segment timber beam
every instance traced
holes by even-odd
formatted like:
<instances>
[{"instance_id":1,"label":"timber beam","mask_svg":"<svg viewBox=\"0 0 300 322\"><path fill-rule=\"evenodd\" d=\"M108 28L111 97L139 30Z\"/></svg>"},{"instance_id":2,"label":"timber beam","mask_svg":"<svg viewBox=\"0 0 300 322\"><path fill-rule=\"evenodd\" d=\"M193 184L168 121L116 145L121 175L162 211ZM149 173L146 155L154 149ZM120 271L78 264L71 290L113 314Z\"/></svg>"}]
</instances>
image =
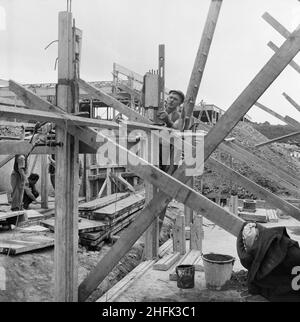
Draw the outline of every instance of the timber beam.
<instances>
[{"instance_id":1,"label":"timber beam","mask_svg":"<svg viewBox=\"0 0 300 322\"><path fill-rule=\"evenodd\" d=\"M89 84L80 78L78 81L80 87L89 94L95 98L99 99L101 101L109 106L114 108L126 116L132 121L145 123L147 124L151 124L152 122L145 117L139 114L139 113L128 107L123 104L109 95L105 93L99 89Z\"/></svg>"},{"instance_id":2,"label":"timber beam","mask_svg":"<svg viewBox=\"0 0 300 322\"><path fill-rule=\"evenodd\" d=\"M293 68L299 73L300 73L300 66L293 60L292 60L289 65ZM272 49L275 53L278 49L278 48L274 43L270 41L267 45L268 45L268 47Z\"/></svg>"},{"instance_id":3,"label":"timber beam","mask_svg":"<svg viewBox=\"0 0 300 322\"><path fill-rule=\"evenodd\" d=\"M33 150L33 145L27 141L19 140L18 141L14 140L0 140L0 155L9 155L24 154L26 155L30 153L31 154L51 154L55 153L56 148L45 145L46 146L36 146Z\"/></svg>"},{"instance_id":4,"label":"timber beam","mask_svg":"<svg viewBox=\"0 0 300 322\"><path fill-rule=\"evenodd\" d=\"M300 105L295 101L287 94L286 93L282 93L282 94L291 105L297 109L297 111L299 111L300 113Z\"/></svg>"},{"instance_id":5,"label":"timber beam","mask_svg":"<svg viewBox=\"0 0 300 322\"><path fill-rule=\"evenodd\" d=\"M275 117L285 123L297 129L300 129L300 123L298 122L294 119L288 116L286 116L284 117L277 113L273 111L273 110L258 102L257 101L254 105L258 107L264 111L268 113L274 117Z\"/></svg>"},{"instance_id":6,"label":"timber beam","mask_svg":"<svg viewBox=\"0 0 300 322\"><path fill-rule=\"evenodd\" d=\"M300 131L296 131L298 132L295 132L279 137L263 142L259 144L255 145L255 147L260 147L271 144L272 143L280 141L285 139L294 137L300 135Z\"/></svg>"}]
</instances>

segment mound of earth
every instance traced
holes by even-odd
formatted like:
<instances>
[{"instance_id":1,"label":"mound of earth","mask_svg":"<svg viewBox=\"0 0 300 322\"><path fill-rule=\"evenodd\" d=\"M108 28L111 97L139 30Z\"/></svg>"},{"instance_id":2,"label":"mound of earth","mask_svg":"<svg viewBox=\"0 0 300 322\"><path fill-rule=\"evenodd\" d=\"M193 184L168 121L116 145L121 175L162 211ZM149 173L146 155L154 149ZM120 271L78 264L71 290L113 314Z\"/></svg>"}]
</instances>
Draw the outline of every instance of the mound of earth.
<instances>
[{"instance_id":1,"label":"mound of earth","mask_svg":"<svg viewBox=\"0 0 300 322\"><path fill-rule=\"evenodd\" d=\"M300 177L300 159L291 156L291 148L288 149L284 143L274 143L257 149L255 145L269 139L253 128L250 123L240 122L228 136L235 138L235 143L259 157L267 161L274 166L281 168L295 178ZM220 174L205 166L205 171L203 177L203 183L202 190L203 194L209 197L218 194L230 196L232 194L237 195L241 198L258 198L234 182L225 178ZM233 159L232 164L233 169L261 186L278 195L285 197L289 197L300 198L300 192L291 191L284 187L275 179L269 176L258 168L252 169L244 162ZM230 160L229 155L218 150L212 155L228 166L230 166ZM195 189L201 190L200 177L195 180Z\"/></svg>"}]
</instances>

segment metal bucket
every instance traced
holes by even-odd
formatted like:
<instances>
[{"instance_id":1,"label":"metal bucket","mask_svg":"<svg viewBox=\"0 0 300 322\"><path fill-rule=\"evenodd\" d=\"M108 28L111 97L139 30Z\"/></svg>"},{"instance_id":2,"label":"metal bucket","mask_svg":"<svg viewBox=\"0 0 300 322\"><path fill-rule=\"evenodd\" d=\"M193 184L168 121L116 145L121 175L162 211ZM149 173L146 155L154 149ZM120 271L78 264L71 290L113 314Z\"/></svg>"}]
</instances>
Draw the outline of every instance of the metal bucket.
<instances>
[{"instance_id":1,"label":"metal bucket","mask_svg":"<svg viewBox=\"0 0 300 322\"><path fill-rule=\"evenodd\" d=\"M222 288L231 277L235 258L229 255L226 255L210 253L211 254L206 254L202 256L203 260L205 276L206 284L206 288L216 290L221 290Z\"/></svg>"},{"instance_id":2,"label":"metal bucket","mask_svg":"<svg viewBox=\"0 0 300 322\"><path fill-rule=\"evenodd\" d=\"M194 283L195 269L194 265L180 265L176 267L177 281L177 287L180 288L185 289L194 288Z\"/></svg>"}]
</instances>

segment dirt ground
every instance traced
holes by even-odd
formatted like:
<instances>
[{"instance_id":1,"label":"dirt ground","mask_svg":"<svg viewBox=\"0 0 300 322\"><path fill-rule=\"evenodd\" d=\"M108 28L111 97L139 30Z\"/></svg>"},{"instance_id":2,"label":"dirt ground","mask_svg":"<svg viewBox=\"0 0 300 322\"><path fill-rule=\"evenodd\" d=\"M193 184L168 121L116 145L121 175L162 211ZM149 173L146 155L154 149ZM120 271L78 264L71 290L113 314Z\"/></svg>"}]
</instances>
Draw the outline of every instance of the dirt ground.
<instances>
[{"instance_id":1,"label":"dirt ground","mask_svg":"<svg viewBox=\"0 0 300 322\"><path fill-rule=\"evenodd\" d=\"M54 280L53 276L54 266L54 252L53 248L49 248L42 250L36 251L15 256L0 255L0 267L4 267L6 271L6 290L0 290L0 302L48 302L54 300ZM89 297L88 301L95 301L105 293L110 288L125 276L142 261L143 250L144 248L143 243L139 240L127 254L116 266L109 274L93 294ZM78 255L79 265L79 284L97 264L100 260L110 249L112 244L106 243L100 251L89 251L84 247L79 245ZM163 227L160 242L162 243L168 239L170 235L171 223L167 219L166 223ZM0 232L0 238L2 239L8 236L16 238L25 235L17 230L10 232ZM54 238L52 232L38 234ZM26 232L26 236L31 235Z\"/></svg>"}]
</instances>

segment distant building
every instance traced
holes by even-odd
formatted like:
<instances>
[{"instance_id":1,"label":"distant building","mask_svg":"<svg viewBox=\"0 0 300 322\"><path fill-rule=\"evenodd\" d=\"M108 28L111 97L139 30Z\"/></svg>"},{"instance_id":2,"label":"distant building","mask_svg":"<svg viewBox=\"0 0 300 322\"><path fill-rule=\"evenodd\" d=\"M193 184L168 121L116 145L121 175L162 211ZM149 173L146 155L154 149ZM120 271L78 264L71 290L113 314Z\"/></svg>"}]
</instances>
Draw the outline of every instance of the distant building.
<instances>
[{"instance_id":1,"label":"distant building","mask_svg":"<svg viewBox=\"0 0 300 322\"><path fill-rule=\"evenodd\" d=\"M208 104L201 102L200 104L195 106L194 110L193 115L202 122L214 125L221 117L225 112L224 110L213 104ZM240 120L246 122L252 122L251 118L247 115L246 115Z\"/></svg>"}]
</instances>

